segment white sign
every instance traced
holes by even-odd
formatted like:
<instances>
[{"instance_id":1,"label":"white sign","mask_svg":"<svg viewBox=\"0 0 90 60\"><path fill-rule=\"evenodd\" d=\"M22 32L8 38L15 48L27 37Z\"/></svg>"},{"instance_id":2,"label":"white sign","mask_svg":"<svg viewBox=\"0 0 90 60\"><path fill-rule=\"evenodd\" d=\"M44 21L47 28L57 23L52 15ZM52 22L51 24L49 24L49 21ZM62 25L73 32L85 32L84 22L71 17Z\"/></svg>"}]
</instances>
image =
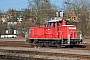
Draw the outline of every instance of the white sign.
<instances>
[{"instance_id":1,"label":"white sign","mask_svg":"<svg viewBox=\"0 0 90 60\"><path fill-rule=\"evenodd\" d=\"M14 34L17 34L17 32L18 31L14 30Z\"/></svg>"},{"instance_id":2,"label":"white sign","mask_svg":"<svg viewBox=\"0 0 90 60\"><path fill-rule=\"evenodd\" d=\"M63 12L60 12L60 17L63 18Z\"/></svg>"},{"instance_id":3,"label":"white sign","mask_svg":"<svg viewBox=\"0 0 90 60\"><path fill-rule=\"evenodd\" d=\"M58 17L58 12L56 12L56 16Z\"/></svg>"},{"instance_id":4,"label":"white sign","mask_svg":"<svg viewBox=\"0 0 90 60\"><path fill-rule=\"evenodd\" d=\"M76 29L76 27L69 27L69 29Z\"/></svg>"},{"instance_id":5,"label":"white sign","mask_svg":"<svg viewBox=\"0 0 90 60\"><path fill-rule=\"evenodd\" d=\"M6 34L10 33L8 32L10 31L6 30Z\"/></svg>"}]
</instances>

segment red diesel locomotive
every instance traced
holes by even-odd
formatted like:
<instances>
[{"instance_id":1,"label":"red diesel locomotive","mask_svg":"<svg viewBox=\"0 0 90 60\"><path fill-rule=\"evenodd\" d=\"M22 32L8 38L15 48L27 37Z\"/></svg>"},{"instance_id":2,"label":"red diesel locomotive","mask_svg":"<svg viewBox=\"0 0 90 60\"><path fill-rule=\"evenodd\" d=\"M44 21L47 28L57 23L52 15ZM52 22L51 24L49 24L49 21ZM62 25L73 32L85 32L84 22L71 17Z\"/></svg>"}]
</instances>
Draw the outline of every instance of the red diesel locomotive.
<instances>
[{"instance_id":1,"label":"red diesel locomotive","mask_svg":"<svg viewBox=\"0 0 90 60\"><path fill-rule=\"evenodd\" d=\"M36 46L44 46L48 47L51 46L55 46L60 47L68 45L78 45L82 43L82 36L81 32L80 32L76 30L76 26L74 25L67 25L67 21L65 20L51 20L46 22L48 23L44 26L39 26L31 27L30 29L29 36L27 40L29 43L33 43L38 45Z\"/></svg>"}]
</instances>

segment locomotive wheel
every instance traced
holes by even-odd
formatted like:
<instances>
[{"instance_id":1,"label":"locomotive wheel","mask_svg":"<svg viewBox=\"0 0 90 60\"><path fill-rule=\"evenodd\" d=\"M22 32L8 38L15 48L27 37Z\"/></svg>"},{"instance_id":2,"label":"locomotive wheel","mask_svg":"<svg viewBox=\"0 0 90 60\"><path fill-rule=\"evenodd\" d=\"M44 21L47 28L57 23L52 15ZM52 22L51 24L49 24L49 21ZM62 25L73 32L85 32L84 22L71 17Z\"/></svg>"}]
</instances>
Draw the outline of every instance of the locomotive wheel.
<instances>
[{"instance_id":1,"label":"locomotive wheel","mask_svg":"<svg viewBox=\"0 0 90 60\"><path fill-rule=\"evenodd\" d=\"M58 44L55 45L59 48L61 48L61 44L56 43Z\"/></svg>"},{"instance_id":2,"label":"locomotive wheel","mask_svg":"<svg viewBox=\"0 0 90 60\"><path fill-rule=\"evenodd\" d=\"M38 41L39 40L34 40L33 44L34 43L35 45Z\"/></svg>"},{"instance_id":3,"label":"locomotive wheel","mask_svg":"<svg viewBox=\"0 0 90 60\"><path fill-rule=\"evenodd\" d=\"M37 43L38 48L39 47L42 47L42 43Z\"/></svg>"},{"instance_id":4,"label":"locomotive wheel","mask_svg":"<svg viewBox=\"0 0 90 60\"><path fill-rule=\"evenodd\" d=\"M69 48L73 48L75 46L73 45L67 45L64 47Z\"/></svg>"},{"instance_id":5,"label":"locomotive wheel","mask_svg":"<svg viewBox=\"0 0 90 60\"><path fill-rule=\"evenodd\" d=\"M47 47L49 47L49 43L45 43L43 44Z\"/></svg>"},{"instance_id":6,"label":"locomotive wheel","mask_svg":"<svg viewBox=\"0 0 90 60\"><path fill-rule=\"evenodd\" d=\"M87 46L83 45L82 44L82 48L85 48Z\"/></svg>"}]
</instances>

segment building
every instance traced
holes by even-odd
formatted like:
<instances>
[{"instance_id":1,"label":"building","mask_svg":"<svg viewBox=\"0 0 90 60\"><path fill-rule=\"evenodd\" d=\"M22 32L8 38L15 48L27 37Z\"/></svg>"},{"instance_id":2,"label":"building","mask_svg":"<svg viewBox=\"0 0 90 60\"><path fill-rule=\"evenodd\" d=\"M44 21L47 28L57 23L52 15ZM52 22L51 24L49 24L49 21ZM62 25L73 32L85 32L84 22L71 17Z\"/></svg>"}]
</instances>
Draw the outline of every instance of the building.
<instances>
[{"instance_id":1,"label":"building","mask_svg":"<svg viewBox=\"0 0 90 60\"><path fill-rule=\"evenodd\" d=\"M23 12L22 14L23 11L17 11L12 9L11 11L10 9L5 13L3 14L1 18L2 22L16 22L20 21L18 22L22 21L21 18L22 20L22 16Z\"/></svg>"}]
</instances>

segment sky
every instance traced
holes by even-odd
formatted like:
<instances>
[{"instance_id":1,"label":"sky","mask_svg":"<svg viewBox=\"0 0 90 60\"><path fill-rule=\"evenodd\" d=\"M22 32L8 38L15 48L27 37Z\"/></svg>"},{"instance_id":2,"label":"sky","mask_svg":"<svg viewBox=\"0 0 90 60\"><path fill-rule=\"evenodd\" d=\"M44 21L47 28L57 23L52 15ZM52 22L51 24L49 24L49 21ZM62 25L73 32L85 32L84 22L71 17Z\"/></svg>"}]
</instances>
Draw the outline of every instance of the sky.
<instances>
[{"instance_id":1,"label":"sky","mask_svg":"<svg viewBox=\"0 0 90 60\"><path fill-rule=\"evenodd\" d=\"M29 7L28 6L28 2L27 4L28 0L0 0L0 10L4 12L5 12L9 9L21 10L21 9ZM60 3L61 5L63 0L51 0L52 5L53 4L57 4L55 5L60 6Z\"/></svg>"}]
</instances>

